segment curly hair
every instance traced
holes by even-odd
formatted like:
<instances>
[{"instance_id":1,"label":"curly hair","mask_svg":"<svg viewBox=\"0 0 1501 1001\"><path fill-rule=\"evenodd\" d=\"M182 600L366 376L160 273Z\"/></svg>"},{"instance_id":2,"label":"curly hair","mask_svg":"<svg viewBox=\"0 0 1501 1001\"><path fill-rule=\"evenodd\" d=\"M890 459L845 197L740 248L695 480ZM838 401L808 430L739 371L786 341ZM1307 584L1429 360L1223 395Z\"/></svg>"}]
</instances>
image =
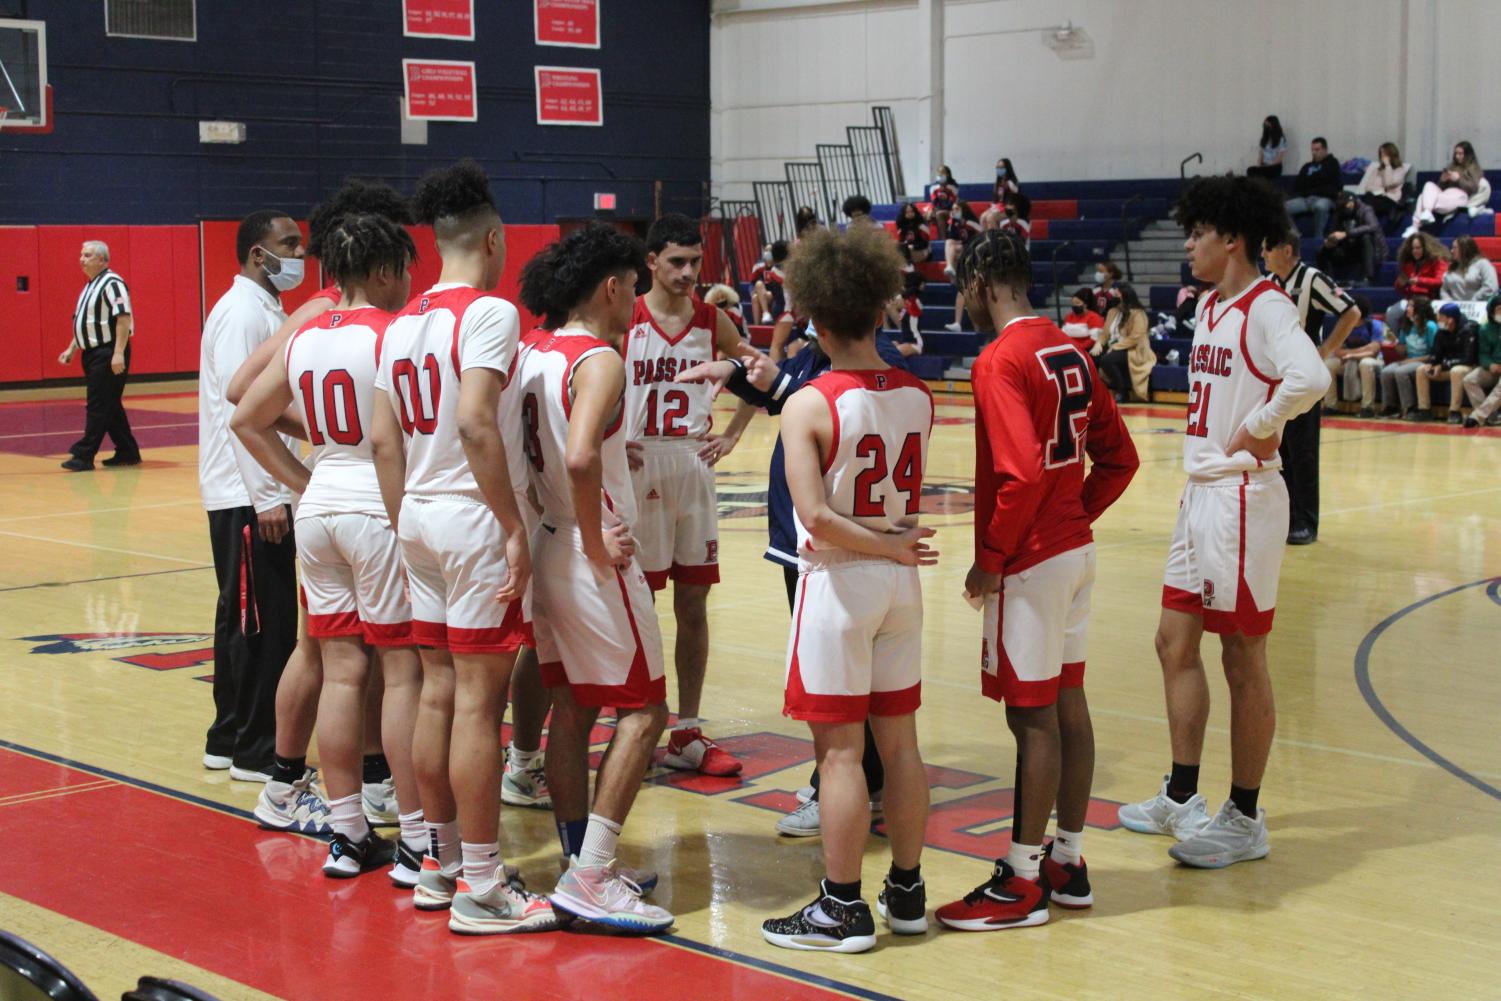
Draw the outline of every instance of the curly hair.
<instances>
[{"instance_id":1,"label":"curly hair","mask_svg":"<svg viewBox=\"0 0 1501 1001\"><path fill-rule=\"evenodd\" d=\"M1431 258L1443 261L1450 258L1449 252L1435 237L1425 232L1419 232L1404 240L1399 248L1397 260L1399 266L1406 265L1412 261L1412 245L1416 241L1422 244L1425 259Z\"/></svg>"},{"instance_id":2,"label":"curly hair","mask_svg":"<svg viewBox=\"0 0 1501 1001\"><path fill-rule=\"evenodd\" d=\"M1209 226L1224 238L1239 237L1243 242L1242 251L1253 265L1264 244L1270 239L1278 238L1287 225L1284 196L1263 179L1243 176L1210 176L1194 180L1178 199L1173 211L1174 218L1187 236L1197 226Z\"/></svg>"},{"instance_id":3,"label":"curly hair","mask_svg":"<svg viewBox=\"0 0 1501 1001\"><path fill-rule=\"evenodd\" d=\"M331 196L315 207L308 220L309 232L308 255L323 258L326 234L346 216L354 214L367 214L383 217L397 224L411 225L414 221L410 207L405 199L389 185L350 178Z\"/></svg>"},{"instance_id":4,"label":"curly hair","mask_svg":"<svg viewBox=\"0 0 1501 1001\"><path fill-rule=\"evenodd\" d=\"M534 256L522 270L520 281L520 299L529 311L545 317L549 326L559 327L577 306L588 300L606 278L629 271L638 277L646 271L644 248L639 240L603 223L592 221L584 227L571 233Z\"/></svg>"},{"instance_id":5,"label":"curly hair","mask_svg":"<svg viewBox=\"0 0 1501 1001\"><path fill-rule=\"evenodd\" d=\"M482 167L472 159L466 158L449 167L432 170L423 176L417 187L412 200L412 211L418 223L433 224L445 219L460 220L482 210L498 214L489 186L488 178Z\"/></svg>"},{"instance_id":6,"label":"curly hair","mask_svg":"<svg viewBox=\"0 0 1501 1001\"><path fill-rule=\"evenodd\" d=\"M966 242L956 261L957 286L967 290L977 282L987 287L994 285L1007 286L1024 294L1032 282L1031 258L1023 236L1011 229L991 229L979 233Z\"/></svg>"},{"instance_id":7,"label":"curly hair","mask_svg":"<svg viewBox=\"0 0 1501 1001\"><path fill-rule=\"evenodd\" d=\"M646 237L646 250L652 253L661 253L669 243L687 247L699 246L702 242L702 235L698 224L682 213L668 213L659 217L651 224Z\"/></svg>"},{"instance_id":8,"label":"curly hair","mask_svg":"<svg viewBox=\"0 0 1501 1001\"><path fill-rule=\"evenodd\" d=\"M902 263L892 238L882 229L855 226L841 235L821 229L807 233L792 251L787 264L785 282L789 299L797 304L798 312L811 318L820 329L851 341L872 337L886 303L903 290Z\"/></svg>"},{"instance_id":9,"label":"curly hair","mask_svg":"<svg viewBox=\"0 0 1501 1001\"><path fill-rule=\"evenodd\" d=\"M394 274L399 274L415 259L416 249L411 236L400 224L384 216L375 214L346 214L324 233L322 264L325 273L342 288L364 281L384 267L389 267Z\"/></svg>"}]
</instances>

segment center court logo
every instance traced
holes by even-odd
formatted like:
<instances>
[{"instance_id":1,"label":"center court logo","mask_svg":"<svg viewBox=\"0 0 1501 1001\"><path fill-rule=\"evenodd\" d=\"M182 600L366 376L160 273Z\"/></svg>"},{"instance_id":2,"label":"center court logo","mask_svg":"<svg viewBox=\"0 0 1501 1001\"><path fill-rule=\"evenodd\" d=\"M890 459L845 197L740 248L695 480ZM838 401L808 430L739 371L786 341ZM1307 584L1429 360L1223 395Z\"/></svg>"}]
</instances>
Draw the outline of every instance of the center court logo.
<instances>
[{"instance_id":1,"label":"center court logo","mask_svg":"<svg viewBox=\"0 0 1501 1001\"><path fill-rule=\"evenodd\" d=\"M19 637L22 641L36 644L30 652L36 654L63 654L93 652L109 652L159 646L175 646L211 642L212 636L202 634L163 633L70 633Z\"/></svg>"}]
</instances>

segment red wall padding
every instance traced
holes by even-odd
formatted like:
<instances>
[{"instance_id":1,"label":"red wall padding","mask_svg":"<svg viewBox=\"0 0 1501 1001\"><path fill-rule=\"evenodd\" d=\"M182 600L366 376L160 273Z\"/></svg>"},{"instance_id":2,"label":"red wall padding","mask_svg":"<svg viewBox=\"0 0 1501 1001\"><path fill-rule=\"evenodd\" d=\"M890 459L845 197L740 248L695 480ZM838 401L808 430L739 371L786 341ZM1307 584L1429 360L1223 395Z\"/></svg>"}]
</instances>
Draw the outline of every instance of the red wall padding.
<instances>
[{"instance_id":1,"label":"red wall padding","mask_svg":"<svg viewBox=\"0 0 1501 1001\"><path fill-rule=\"evenodd\" d=\"M37 233L35 227L0 227L0 382L36 381L42 377L41 297L37 261ZM52 352L55 367L55 357L66 345L66 324L55 337L56 347ZM25 292L18 291L18 279L24 279L29 287Z\"/></svg>"}]
</instances>

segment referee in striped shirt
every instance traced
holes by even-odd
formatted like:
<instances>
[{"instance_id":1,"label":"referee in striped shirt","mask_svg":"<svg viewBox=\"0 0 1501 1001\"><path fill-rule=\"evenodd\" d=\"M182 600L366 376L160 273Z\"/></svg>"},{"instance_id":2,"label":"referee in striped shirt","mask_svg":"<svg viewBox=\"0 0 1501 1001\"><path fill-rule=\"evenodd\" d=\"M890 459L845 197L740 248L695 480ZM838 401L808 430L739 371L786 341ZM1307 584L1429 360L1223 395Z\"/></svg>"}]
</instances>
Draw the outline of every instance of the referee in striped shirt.
<instances>
[{"instance_id":1,"label":"referee in striped shirt","mask_svg":"<svg viewBox=\"0 0 1501 1001\"><path fill-rule=\"evenodd\" d=\"M1325 360L1340 347L1361 318L1359 308L1328 274L1300 262L1301 233L1290 224L1279 242L1268 241L1262 257L1273 278L1298 308L1301 324ZM1315 404L1310 410L1285 424L1279 449L1290 505L1289 545L1306 545L1317 541L1319 522L1319 459L1321 404ZM1322 334L1327 316L1337 316L1337 323L1326 339Z\"/></svg>"},{"instance_id":2,"label":"referee in striped shirt","mask_svg":"<svg viewBox=\"0 0 1501 1001\"><path fill-rule=\"evenodd\" d=\"M105 466L138 465L141 461L139 446L131 431L122 400L128 372L133 321L128 291L122 278L108 267L109 249L102 241L85 241L80 250L80 266L88 280L76 303L71 340L58 362L68 366L76 350L81 352L87 390L85 430L82 437L70 448L70 458L61 464L64 469L76 472L93 470L95 456L107 433L115 445L115 455L102 461Z\"/></svg>"}]
</instances>

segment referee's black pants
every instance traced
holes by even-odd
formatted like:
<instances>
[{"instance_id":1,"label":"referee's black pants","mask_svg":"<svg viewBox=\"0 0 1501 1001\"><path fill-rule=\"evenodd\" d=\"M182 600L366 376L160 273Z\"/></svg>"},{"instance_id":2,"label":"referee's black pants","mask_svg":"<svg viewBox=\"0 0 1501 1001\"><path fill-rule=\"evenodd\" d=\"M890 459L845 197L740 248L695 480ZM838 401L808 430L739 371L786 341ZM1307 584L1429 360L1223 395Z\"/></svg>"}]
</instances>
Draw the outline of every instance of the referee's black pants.
<instances>
[{"instance_id":1,"label":"referee's black pants","mask_svg":"<svg viewBox=\"0 0 1501 1001\"><path fill-rule=\"evenodd\" d=\"M139 446L131 431L123 403L123 392L128 376L131 348L128 343L125 350L126 370L117 376L112 370L113 344L84 349L81 356L86 382L86 418L83 436L68 450L75 457L92 463L106 433L111 437L117 454L128 457L139 457Z\"/></svg>"},{"instance_id":2,"label":"referee's black pants","mask_svg":"<svg viewBox=\"0 0 1501 1001\"><path fill-rule=\"evenodd\" d=\"M213 692L216 718L207 733L206 752L231 758L235 766L256 771L269 771L273 762L275 734L275 695L282 671L297 642L298 612L294 537L290 531L280 543L270 544L261 539L254 509L248 506L208 512L212 551L219 588L215 619Z\"/></svg>"},{"instance_id":3,"label":"referee's black pants","mask_svg":"<svg viewBox=\"0 0 1501 1001\"><path fill-rule=\"evenodd\" d=\"M884 787L884 769L872 731L868 721L864 724L864 749L862 762L869 793L874 798ZM797 567L784 566L784 576L790 610L795 612L798 575ZM813 799L817 800L820 781L818 770L816 764L810 780L814 792Z\"/></svg>"},{"instance_id":4,"label":"referee's black pants","mask_svg":"<svg viewBox=\"0 0 1501 1001\"><path fill-rule=\"evenodd\" d=\"M1290 516L1290 531L1305 530L1317 536L1319 524L1319 460L1321 404L1315 404L1311 410L1287 422L1284 427L1279 452L1283 463L1281 471L1289 494Z\"/></svg>"}]
</instances>

